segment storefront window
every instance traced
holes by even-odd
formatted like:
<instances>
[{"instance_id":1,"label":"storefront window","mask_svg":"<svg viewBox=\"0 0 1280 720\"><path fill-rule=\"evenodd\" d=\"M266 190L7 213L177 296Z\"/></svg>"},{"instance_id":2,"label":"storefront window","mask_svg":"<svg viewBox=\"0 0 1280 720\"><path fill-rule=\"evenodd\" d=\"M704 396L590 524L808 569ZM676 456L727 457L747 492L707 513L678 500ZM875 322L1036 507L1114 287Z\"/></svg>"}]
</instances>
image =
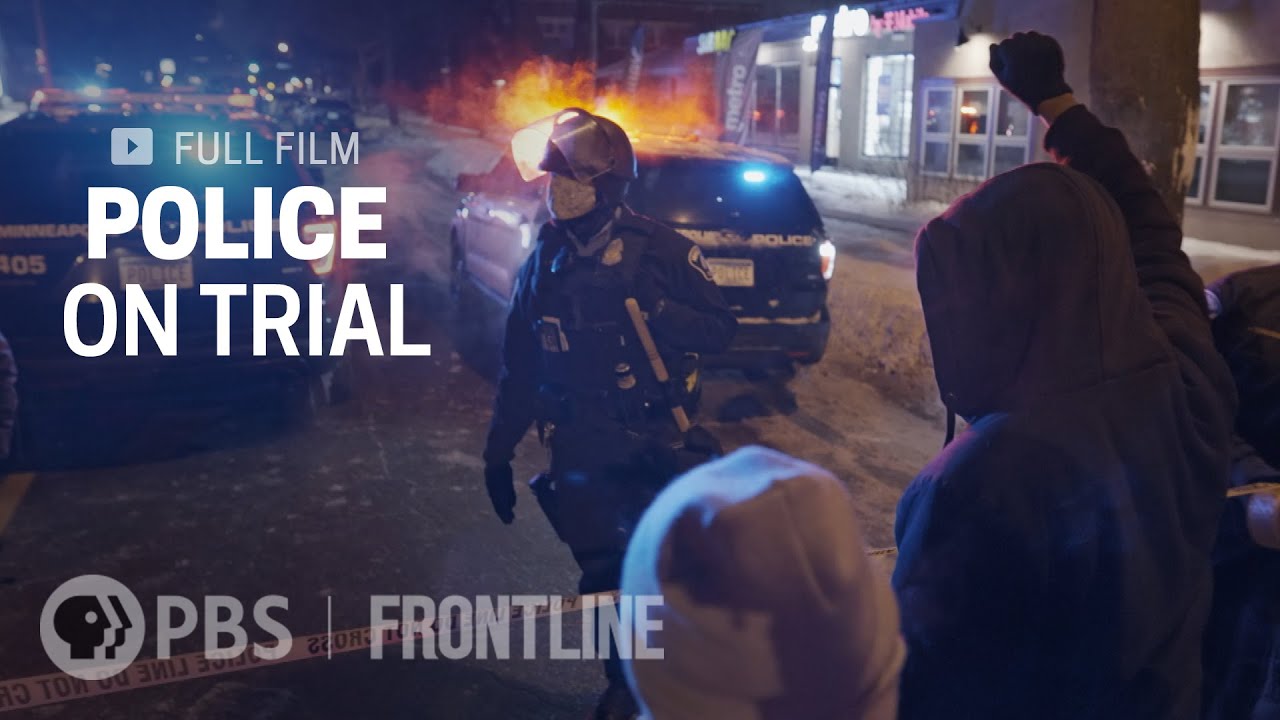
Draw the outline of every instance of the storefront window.
<instances>
[{"instance_id":1,"label":"storefront window","mask_svg":"<svg viewBox=\"0 0 1280 720\"><path fill-rule=\"evenodd\" d=\"M1268 195L1273 165L1270 160L1253 160L1229 158L1220 158L1217 166L1214 199L1219 202L1264 206L1268 205Z\"/></svg>"},{"instance_id":2,"label":"storefront window","mask_svg":"<svg viewBox=\"0 0 1280 720\"><path fill-rule=\"evenodd\" d=\"M758 66L757 71L756 99L752 130L752 143L759 146L792 150L798 146L800 123L800 66L796 64Z\"/></svg>"},{"instance_id":3,"label":"storefront window","mask_svg":"<svg viewBox=\"0 0 1280 720\"><path fill-rule=\"evenodd\" d=\"M986 145L974 143L960 143L957 147L956 167L955 174L959 177L978 179L986 178Z\"/></svg>"},{"instance_id":4,"label":"storefront window","mask_svg":"<svg viewBox=\"0 0 1280 720\"><path fill-rule=\"evenodd\" d=\"M949 85L944 87L927 87L923 89L925 101L923 124L924 137L921 170L926 174L950 177L954 134L953 122L955 98L955 89Z\"/></svg>"},{"instance_id":5,"label":"storefront window","mask_svg":"<svg viewBox=\"0 0 1280 720\"><path fill-rule=\"evenodd\" d=\"M1000 90L1000 105L996 130L997 136L1012 137L1027 137L1030 121L1030 113L1026 106L1006 91Z\"/></svg>"},{"instance_id":6,"label":"storefront window","mask_svg":"<svg viewBox=\"0 0 1280 720\"><path fill-rule=\"evenodd\" d=\"M1212 110L1213 104L1213 86L1209 84L1200 84L1199 116L1197 142L1198 145L1203 145L1207 143L1209 129L1213 116Z\"/></svg>"},{"instance_id":7,"label":"storefront window","mask_svg":"<svg viewBox=\"0 0 1280 720\"><path fill-rule=\"evenodd\" d=\"M1205 183L1203 179L1209 152L1209 142L1215 116L1215 93L1216 85L1211 83L1201 83L1199 97L1199 109L1196 152L1193 176L1187 190L1187 199L1194 201L1203 201Z\"/></svg>"},{"instance_id":8,"label":"storefront window","mask_svg":"<svg viewBox=\"0 0 1280 720\"><path fill-rule=\"evenodd\" d=\"M1277 165L1280 161L1280 77L1203 80L1200 91L1200 111L1195 163L1187 194L1189 200L1219 207L1266 212L1274 206Z\"/></svg>"},{"instance_id":9,"label":"storefront window","mask_svg":"<svg viewBox=\"0 0 1280 720\"><path fill-rule=\"evenodd\" d=\"M842 58L834 57L831 63L830 82L828 90L828 104L827 108L828 118L826 136L826 156L838 164L841 148L841 128L843 123L841 100L841 89L843 78L843 67Z\"/></svg>"},{"instance_id":10,"label":"storefront window","mask_svg":"<svg viewBox=\"0 0 1280 720\"><path fill-rule=\"evenodd\" d=\"M898 54L883 56L868 56L866 68L866 92L864 100L864 132L863 155L870 157L904 158L909 154L911 111L913 100L913 54Z\"/></svg>"},{"instance_id":11,"label":"storefront window","mask_svg":"<svg viewBox=\"0 0 1280 720\"><path fill-rule=\"evenodd\" d=\"M780 136L780 145L797 145L800 126L800 112L801 70L799 65L782 65L777 67L779 84L778 129Z\"/></svg>"},{"instance_id":12,"label":"storefront window","mask_svg":"<svg viewBox=\"0 0 1280 720\"><path fill-rule=\"evenodd\" d=\"M923 174L971 180L980 180L1025 164L1029 160L1032 124L1030 112L1015 98L995 85L940 86L941 80L926 81L924 88L926 116L923 120L923 139L920 170Z\"/></svg>"},{"instance_id":13,"label":"storefront window","mask_svg":"<svg viewBox=\"0 0 1280 720\"><path fill-rule=\"evenodd\" d=\"M925 172L944 175L949 174L950 144L946 142L926 142L924 146L923 161L923 168Z\"/></svg>"},{"instance_id":14,"label":"storefront window","mask_svg":"<svg viewBox=\"0 0 1280 720\"><path fill-rule=\"evenodd\" d=\"M941 89L936 88L926 90L926 106L925 133L950 133L951 123L951 110L953 102L953 90L949 88Z\"/></svg>"},{"instance_id":15,"label":"storefront window","mask_svg":"<svg viewBox=\"0 0 1280 720\"><path fill-rule=\"evenodd\" d=\"M992 174L997 175L1025 164L1027 153L1026 147L996 146L994 150Z\"/></svg>"},{"instance_id":16,"label":"storefront window","mask_svg":"<svg viewBox=\"0 0 1280 720\"><path fill-rule=\"evenodd\" d=\"M1026 163L1028 159L1030 143L1030 113L1025 104L1001 88L998 92L998 109L993 140L993 156L992 175L1000 174Z\"/></svg>"},{"instance_id":17,"label":"storefront window","mask_svg":"<svg viewBox=\"0 0 1280 720\"><path fill-rule=\"evenodd\" d=\"M1280 84L1229 84L1226 90L1222 123L1222 146L1273 147L1277 141L1277 116L1280 109Z\"/></svg>"},{"instance_id":18,"label":"storefront window","mask_svg":"<svg viewBox=\"0 0 1280 720\"><path fill-rule=\"evenodd\" d=\"M754 133L758 136L766 136L771 143L776 130L777 108L777 81L775 68L771 66L761 66L757 68L756 99L753 117L754 123Z\"/></svg>"},{"instance_id":19,"label":"storefront window","mask_svg":"<svg viewBox=\"0 0 1280 720\"><path fill-rule=\"evenodd\" d=\"M966 90L961 93L959 113L959 124L956 132L961 135L985 135L987 131L990 100L990 92L986 90Z\"/></svg>"}]
</instances>

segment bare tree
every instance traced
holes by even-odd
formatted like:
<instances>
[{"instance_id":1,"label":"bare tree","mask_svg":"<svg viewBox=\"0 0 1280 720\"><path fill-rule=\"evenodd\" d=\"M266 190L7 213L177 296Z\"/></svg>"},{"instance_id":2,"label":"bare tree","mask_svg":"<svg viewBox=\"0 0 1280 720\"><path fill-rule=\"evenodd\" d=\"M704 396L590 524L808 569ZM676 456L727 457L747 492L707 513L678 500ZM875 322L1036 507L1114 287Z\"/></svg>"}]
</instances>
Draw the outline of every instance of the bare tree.
<instances>
[{"instance_id":1,"label":"bare tree","mask_svg":"<svg viewBox=\"0 0 1280 720\"><path fill-rule=\"evenodd\" d=\"M1090 66L1091 106L1104 121L1123 130L1138 157L1144 161L1170 208L1180 216L1194 165L1199 97L1198 63L1200 0L1094 0Z\"/></svg>"}]
</instances>

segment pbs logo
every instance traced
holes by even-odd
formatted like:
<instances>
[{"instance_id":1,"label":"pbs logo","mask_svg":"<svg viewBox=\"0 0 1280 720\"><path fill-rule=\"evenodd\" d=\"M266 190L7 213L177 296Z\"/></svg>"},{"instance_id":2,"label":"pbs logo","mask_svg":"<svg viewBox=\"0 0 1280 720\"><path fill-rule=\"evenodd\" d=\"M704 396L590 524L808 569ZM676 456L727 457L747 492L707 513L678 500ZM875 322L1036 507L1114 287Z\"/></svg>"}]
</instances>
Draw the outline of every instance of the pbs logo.
<instances>
[{"instance_id":1,"label":"pbs logo","mask_svg":"<svg viewBox=\"0 0 1280 720\"><path fill-rule=\"evenodd\" d=\"M113 676L124 670L139 655L145 636L145 618L139 602L132 592L117 580L101 575L82 575L66 581L51 594L43 607L40 623L41 640L47 655L61 671L83 680L98 680Z\"/></svg>"}]
</instances>

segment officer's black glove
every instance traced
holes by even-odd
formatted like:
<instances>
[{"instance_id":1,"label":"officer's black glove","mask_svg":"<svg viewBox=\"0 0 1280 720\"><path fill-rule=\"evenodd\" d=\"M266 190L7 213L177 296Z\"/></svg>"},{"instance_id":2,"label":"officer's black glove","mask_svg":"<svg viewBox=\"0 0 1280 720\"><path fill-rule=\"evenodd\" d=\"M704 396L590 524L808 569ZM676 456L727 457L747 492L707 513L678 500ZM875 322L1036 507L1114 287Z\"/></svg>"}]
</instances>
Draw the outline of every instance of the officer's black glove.
<instances>
[{"instance_id":1,"label":"officer's black glove","mask_svg":"<svg viewBox=\"0 0 1280 720\"><path fill-rule=\"evenodd\" d=\"M1062 48L1053 37L1034 32L1017 33L1001 42L990 46L990 68L1001 84L1036 114L1041 103L1048 99L1072 92L1072 88L1064 80L1065 62Z\"/></svg>"},{"instance_id":2,"label":"officer's black glove","mask_svg":"<svg viewBox=\"0 0 1280 720\"><path fill-rule=\"evenodd\" d=\"M661 313L665 306L666 301L665 294L659 286L655 278L648 273L640 272L636 275L633 288L634 297L642 310L652 319Z\"/></svg>"},{"instance_id":3,"label":"officer's black glove","mask_svg":"<svg viewBox=\"0 0 1280 720\"><path fill-rule=\"evenodd\" d=\"M487 464L484 471L486 488L496 515L501 519L504 524L511 524L514 519L514 507L516 503L516 496L513 479L513 471L509 463Z\"/></svg>"}]
</instances>

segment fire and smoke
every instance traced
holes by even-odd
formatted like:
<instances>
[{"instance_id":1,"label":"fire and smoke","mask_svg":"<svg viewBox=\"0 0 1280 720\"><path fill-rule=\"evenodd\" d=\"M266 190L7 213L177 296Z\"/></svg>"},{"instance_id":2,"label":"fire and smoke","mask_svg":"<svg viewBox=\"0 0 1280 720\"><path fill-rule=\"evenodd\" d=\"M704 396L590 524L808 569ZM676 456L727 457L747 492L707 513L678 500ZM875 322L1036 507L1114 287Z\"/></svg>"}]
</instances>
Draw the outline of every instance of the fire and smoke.
<instances>
[{"instance_id":1,"label":"fire and smoke","mask_svg":"<svg viewBox=\"0 0 1280 720\"><path fill-rule=\"evenodd\" d=\"M427 103L429 112L467 126L490 129L496 124L504 130L514 130L568 107L580 107L612 119L632 134L640 133L715 136L717 127L706 98L679 93L671 86L660 88L644 82L634 95L612 84L598 88L589 65L560 63L542 59L525 61L517 71L507 77L481 78L474 73L462 73L451 86L431 91Z\"/></svg>"}]
</instances>

